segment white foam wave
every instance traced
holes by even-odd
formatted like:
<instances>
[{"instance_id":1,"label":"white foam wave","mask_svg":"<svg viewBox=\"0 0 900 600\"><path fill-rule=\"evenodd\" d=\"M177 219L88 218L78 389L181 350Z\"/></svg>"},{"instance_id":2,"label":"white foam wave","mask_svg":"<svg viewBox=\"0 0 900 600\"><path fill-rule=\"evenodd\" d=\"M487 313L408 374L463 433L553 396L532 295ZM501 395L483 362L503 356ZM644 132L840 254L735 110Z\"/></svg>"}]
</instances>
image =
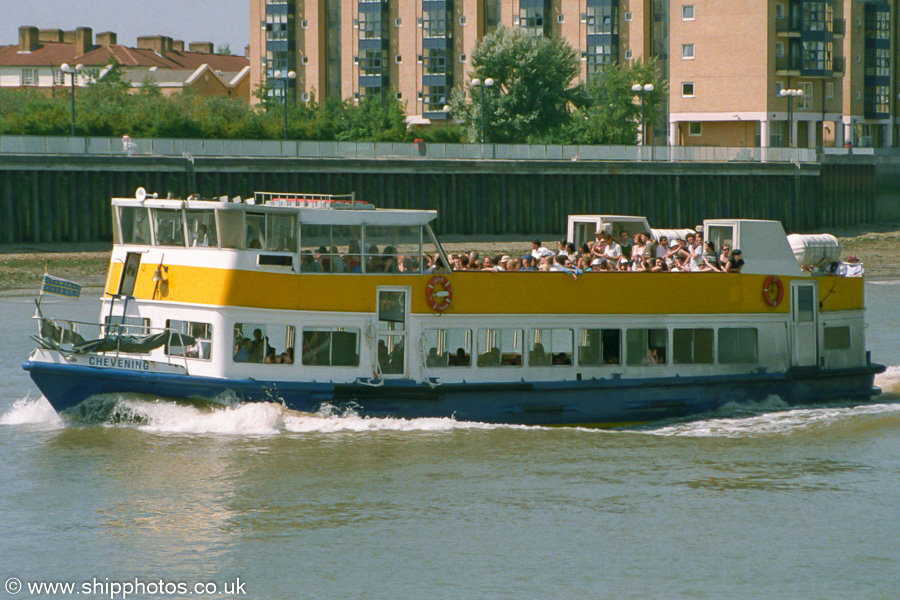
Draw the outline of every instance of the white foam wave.
<instances>
[{"instance_id":1,"label":"white foam wave","mask_svg":"<svg viewBox=\"0 0 900 600\"><path fill-rule=\"evenodd\" d=\"M276 435L282 433L322 433L388 431L447 431L457 429L491 428L496 426L478 423L461 422L450 418L430 418L414 419L362 417L351 412L339 414L327 408L315 414L292 411L277 403L251 403L222 407L202 408L166 401L122 400L116 408L116 413L126 421L137 422L140 430L156 433L242 435Z\"/></svg>"},{"instance_id":2,"label":"white foam wave","mask_svg":"<svg viewBox=\"0 0 900 600\"><path fill-rule=\"evenodd\" d=\"M885 372L875 376L875 385L881 388L883 393L895 396L900 396L900 366L889 366Z\"/></svg>"},{"instance_id":3,"label":"white foam wave","mask_svg":"<svg viewBox=\"0 0 900 600\"><path fill-rule=\"evenodd\" d=\"M63 427L63 420L44 397L33 399L26 397L16 400L7 412L0 416L0 425L39 425L51 428Z\"/></svg>"},{"instance_id":4,"label":"white foam wave","mask_svg":"<svg viewBox=\"0 0 900 600\"><path fill-rule=\"evenodd\" d=\"M827 426L853 418L872 415L884 415L900 413L900 403L885 404L884 403L843 407L800 408L754 415L745 417L715 418L674 424L645 432L654 435L688 437L742 437L758 435L782 435L804 430L819 426Z\"/></svg>"}]
</instances>

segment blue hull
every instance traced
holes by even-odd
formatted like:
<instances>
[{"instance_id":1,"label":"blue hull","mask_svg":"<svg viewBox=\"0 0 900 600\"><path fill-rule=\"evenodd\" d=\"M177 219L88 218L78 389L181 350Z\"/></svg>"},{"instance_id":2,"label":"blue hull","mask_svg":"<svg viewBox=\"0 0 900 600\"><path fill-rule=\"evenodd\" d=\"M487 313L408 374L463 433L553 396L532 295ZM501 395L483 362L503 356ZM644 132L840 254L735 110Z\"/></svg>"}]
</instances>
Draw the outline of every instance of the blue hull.
<instances>
[{"instance_id":1,"label":"blue hull","mask_svg":"<svg viewBox=\"0 0 900 600\"><path fill-rule=\"evenodd\" d=\"M214 400L228 393L245 402L275 401L297 411L314 412L327 403L339 409L351 407L364 416L412 418L451 417L464 421L532 425L630 425L709 412L729 403L759 402L775 394L788 404L812 404L838 400L865 400L881 392L873 384L875 374L885 371L885 366L872 364L860 368L836 370L804 369L778 374L761 373L741 376L679 377L648 379L601 379L555 382L424 385L402 380L385 380L381 385L237 380L163 374L27 361L23 366L50 403L60 413L92 396L102 394L147 394L162 398Z\"/></svg>"}]
</instances>

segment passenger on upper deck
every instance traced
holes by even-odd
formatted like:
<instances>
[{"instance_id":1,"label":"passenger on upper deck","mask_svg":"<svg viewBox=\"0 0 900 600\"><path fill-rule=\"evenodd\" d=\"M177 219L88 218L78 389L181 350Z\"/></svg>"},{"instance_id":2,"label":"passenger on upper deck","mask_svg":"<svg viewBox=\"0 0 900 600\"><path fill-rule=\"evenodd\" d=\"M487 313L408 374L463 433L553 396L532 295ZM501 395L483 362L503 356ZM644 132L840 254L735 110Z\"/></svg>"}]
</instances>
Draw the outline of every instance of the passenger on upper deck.
<instances>
[{"instance_id":1,"label":"passenger on upper deck","mask_svg":"<svg viewBox=\"0 0 900 600\"><path fill-rule=\"evenodd\" d=\"M739 273L744 265L745 263L742 257L742 251L739 249L735 249L732 254L729 260L725 266L724 271L730 273Z\"/></svg>"},{"instance_id":2,"label":"passenger on upper deck","mask_svg":"<svg viewBox=\"0 0 900 600\"><path fill-rule=\"evenodd\" d=\"M625 258L630 258L632 253L633 244L629 238L627 231L621 231L619 235L619 244L621 248L621 255L627 257Z\"/></svg>"},{"instance_id":3,"label":"passenger on upper deck","mask_svg":"<svg viewBox=\"0 0 900 600\"><path fill-rule=\"evenodd\" d=\"M839 264L835 273L839 276L850 277L862 277L864 274L864 268L855 255L850 255L846 261Z\"/></svg>"},{"instance_id":4,"label":"passenger on upper deck","mask_svg":"<svg viewBox=\"0 0 900 600\"><path fill-rule=\"evenodd\" d=\"M551 250L542 246L539 240L535 239L532 243L532 249L531 253L532 257L538 261L542 259L547 256L553 256L554 254Z\"/></svg>"},{"instance_id":5,"label":"passenger on upper deck","mask_svg":"<svg viewBox=\"0 0 900 600\"><path fill-rule=\"evenodd\" d=\"M204 224L199 224L198 231L194 238L192 242L192 246L197 247L209 247L208 232L208 227Z\"/></svg>"}]
</instances>

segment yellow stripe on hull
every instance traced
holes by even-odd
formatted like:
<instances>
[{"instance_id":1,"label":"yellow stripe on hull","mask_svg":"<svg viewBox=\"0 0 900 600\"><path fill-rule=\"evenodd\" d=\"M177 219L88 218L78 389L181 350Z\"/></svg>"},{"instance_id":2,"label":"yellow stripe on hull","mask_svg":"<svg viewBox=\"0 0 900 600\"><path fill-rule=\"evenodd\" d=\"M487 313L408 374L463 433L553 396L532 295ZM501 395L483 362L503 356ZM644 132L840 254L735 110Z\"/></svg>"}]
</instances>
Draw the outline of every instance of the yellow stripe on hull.
<instances>
[{"instance_id":1,"label":"yellow stripe on hull","mask_svg":"<svg viewBox=\"0 0 900 600\"><path fill-rule=\"evenodd\" d=\"M511 273L458 272L447 275L452 287L452 304L445 314L514 314L518 315L615 314L627 315L788 313L790 304L790 281L811 279L782 277L784 297L779 307L771 307L764 300L762 288L767 275L699 273L587 273L575 279L563 273ZM281 310L333 312L374 312L376 286L410 287L412 313L434 313L426 302L425 289L431 275L288 274L172 265L163 273L164 281L158 284L152 280L156 265L145 264L140 267L133 297L183 303ZM820 312L863 309L863 281L859 278L817 277ZM107 293L116 294L122 263L111 263Z\"/></svg>"}]
</instances>

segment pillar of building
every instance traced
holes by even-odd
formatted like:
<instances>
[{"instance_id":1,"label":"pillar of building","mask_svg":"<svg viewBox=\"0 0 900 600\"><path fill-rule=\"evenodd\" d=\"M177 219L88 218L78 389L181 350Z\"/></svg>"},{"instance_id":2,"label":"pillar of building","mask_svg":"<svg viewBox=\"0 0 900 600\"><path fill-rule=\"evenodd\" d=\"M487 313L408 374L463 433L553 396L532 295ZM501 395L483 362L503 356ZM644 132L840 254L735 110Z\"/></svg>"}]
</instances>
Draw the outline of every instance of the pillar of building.
<instances>
[{"instance_id":1,"label":"pillar of building","mask_svg":"<svg viewBox=\"0 0 900 600\"><path fill-rule=\"evenodd\" d=\"M887 148L893 147L893 128L891 122L887 121L883 126L884 135L883 146Z\"/></svg>"},{"instance_id":2,"label":"pillar of building","mask_svg":"<svg viewBox=\"0 0 900 600\"><path fill-rule=\"evenodd\" d=\"M669 126L669 146L677 146L679 143L679 135L678 137L679 129L679 123L676 121L670 121Z\"/></svg>"},{"instance_id":3,"label":"pillar of building","mask_svg":"<svg viewBox=\"0 0 900 600\"><path fill-rule=\"evenodd\" d=\"M770 144L769 120L760 120L760 148L768 148Z\"/></svg>"},{"instance_id":4,"label":"pillar of building","mask_svg":"<svg viewBox=\"0 0 900 600\"><path fill-rule=\"evenodd\" d=\"M834 142L834 146L839 148L843 147L845 143L844 140L845 139L844 134L845 133L843 124L839 121L834 123L835 133Z\"/></svg>"},{"instance_id":5,"label":"pillar of building","mask_svg":"<svg viewBox=\"0 0 900 600\"><path fill-rule=\"evenodd\" d=\"M808 122L807 133L807 148L813 149L817 147L817 134L822 124L818 121L813 120Z\"/></svg>"}]
</instances>

